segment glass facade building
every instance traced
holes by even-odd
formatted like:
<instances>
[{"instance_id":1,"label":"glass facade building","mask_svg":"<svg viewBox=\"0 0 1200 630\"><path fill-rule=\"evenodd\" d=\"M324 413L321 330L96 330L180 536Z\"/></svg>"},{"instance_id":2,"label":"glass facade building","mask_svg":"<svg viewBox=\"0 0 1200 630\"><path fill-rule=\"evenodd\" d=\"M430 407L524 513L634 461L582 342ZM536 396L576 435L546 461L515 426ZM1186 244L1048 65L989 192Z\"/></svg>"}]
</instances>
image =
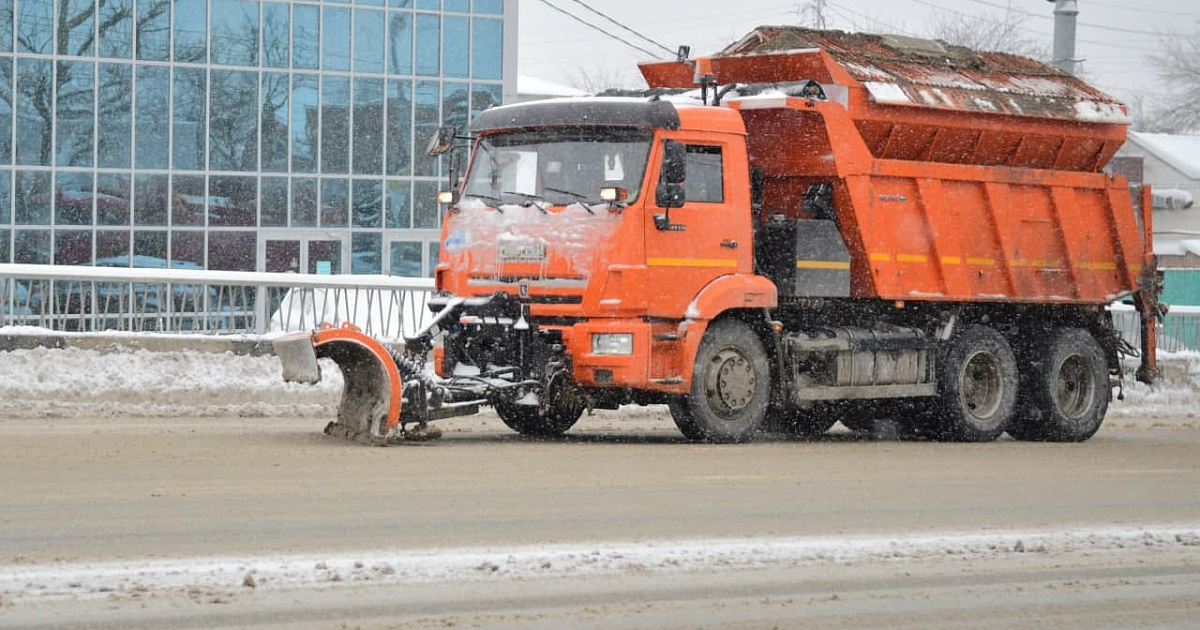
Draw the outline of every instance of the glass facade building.
<instances>
[{"instance_id":1,"label":"glass facade building","mask_svg":"<svg viewBox=\"0 0 1200 630\"><path fill-rule=\"evenodd\" d=\"M516 0L370 0L309 2L298 0L0 0L0 262L145 266L233 270L428 275L436 262L440 213L436 198L445 165L424 155L424 144L440 124L465 128L470 116L515 94Z\"/></svg>"}]
</instances>

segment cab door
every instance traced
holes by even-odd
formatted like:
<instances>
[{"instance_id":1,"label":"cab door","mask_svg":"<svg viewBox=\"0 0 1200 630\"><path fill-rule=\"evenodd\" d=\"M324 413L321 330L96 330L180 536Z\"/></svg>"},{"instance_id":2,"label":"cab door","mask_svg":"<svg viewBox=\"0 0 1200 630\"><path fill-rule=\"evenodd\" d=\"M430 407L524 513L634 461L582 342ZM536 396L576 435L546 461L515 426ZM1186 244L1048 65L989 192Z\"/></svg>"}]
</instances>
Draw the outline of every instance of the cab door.
<instances>
[{"instance_id":1,"label":"cab door","mask_svg":"<svg viewBox=\"0 0 1200 630\"><path fill-rule=\"evenodd\" d=\"M733 159L745 160L744 148L739 152L737 143L720 138L683 136L675 141L683 143L686 169L683 185L684 201L680 208L663 208L655 189L648 192L645 218L645 244L648 285L655 293L649 300L649 316L673 318L684 317L689 304L705 285L721 275L751 271L752 239L749 209L749 191L741 191L732 186ZM665 140L658 143L653 164L657 164L659 188L663 185L664 158L668 152Z\"/></svg>"}]
</instances>

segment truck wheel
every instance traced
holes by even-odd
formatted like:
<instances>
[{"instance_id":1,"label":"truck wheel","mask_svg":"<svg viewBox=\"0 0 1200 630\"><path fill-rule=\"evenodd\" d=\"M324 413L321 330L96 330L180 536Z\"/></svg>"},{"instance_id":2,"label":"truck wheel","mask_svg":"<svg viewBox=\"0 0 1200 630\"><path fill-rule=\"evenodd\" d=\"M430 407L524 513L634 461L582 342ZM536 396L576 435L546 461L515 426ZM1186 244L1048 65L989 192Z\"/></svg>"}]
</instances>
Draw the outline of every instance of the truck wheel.
<instances>
[{"instance_id":1,"label":"truck wheel","mask_svg":"<svg viewBox=\"0 0 1200 630\"><path fill-rule=\"evenodd\" d=\"M772 430L778 430L797 437L816 437L825 433L837 422L839 417L835 410L824 404L815 403L811 406L803 409L792 408L770 407L765 417L764 426Z\"/></svg>"},{"instance_id":2,"label":"truck wheel","mask_svg":"<svg viewBox=\"0 0 1200 630\"><path fill-rule=\"evenodd\" d=\"M712 323L702 338L695 361L690 394L669 403L673 418L683 434L691 440L716 443L734 443L748 441L762 426L770 398L771 379L768 358L760 340L747 324L738 320L728 319Z\"/></svg>"},{"instance_id":3,"label":"truck wheel","mask_svg":"<svg viewBox=\"0 0 1200 630\"><path fill-rule=\"evenodd\" d=\"M1010 436L1022 440L1065 442L1086 441L1098 431L1106 414L1109 398L1107 365L1102 347L1089 332L1074 327L1055 330L1044 359L1033 364L1033 369L1026 382L1026 393L1029 403L1009 429Z\"/></svg>"},{"instance_id":4,"label":"truck wheel","mask_svg":"<svg viewBox=\"0 0 1200 630\"><path fill-rule=\"evenodd\" d=\"M950 341L942 353L937 367L940 402L937 421L933 427L933 437L943 440L973 442L991 441L1000 436L1011 424L1017 404L1019 381L1015 356L1009 344L1001 334L986 326L973 326L966 329Z\"/></svg>"},{"instance_id":5,"label":"truck wheel","mask_svg":"<svg viewBox=\"0 0 1200 630\"><path fill-rule=\"evenodd\" d=\"M570 429L581 417L583 411L582 407L570 410L562 409L543 414L538 407L533 405L518 405L510 403L500 403L495 406L495 410L506 426L522 435L533 437L549 437L561 435Z\"/></svg>"}]
</instances>

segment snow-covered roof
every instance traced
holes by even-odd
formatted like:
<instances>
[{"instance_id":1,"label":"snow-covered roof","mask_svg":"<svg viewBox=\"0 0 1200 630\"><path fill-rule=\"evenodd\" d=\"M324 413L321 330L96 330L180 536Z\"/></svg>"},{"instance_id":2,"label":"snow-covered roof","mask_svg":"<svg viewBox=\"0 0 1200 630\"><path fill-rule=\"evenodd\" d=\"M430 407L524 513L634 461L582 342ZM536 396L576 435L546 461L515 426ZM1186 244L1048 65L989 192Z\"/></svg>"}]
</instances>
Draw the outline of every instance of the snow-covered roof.
<instances>
[{"instance_id":1,"label":"snow-covered roof","mask_svg":"<svg viewBox=\"0 0 1200 630\"><path fill-rule=\"evenodd\" d=\"M562 97L586 96L588 92L528 75L518 75L517 87L519 95L528 95Z\"/></svg>"},{"instance_id":2,"label":"snow-covered roof","mask_svg":"<svg viewBox=\"0 0 1200 630\"><path fill-rule=\"evenodd\" d=\"M1130 131L1128 135L1129 140L1177 170L1191 179L1200 180L1200 135L1188 135L1138 132Z\"/></svg>"},{"instance_id":3,"label":"snow-covered roof","mask_svg":"<svg viewBox=\"0 0 1200 630\"><path fill-rule=\"evenodd\" d=\"M1190 254L1200 256L1200 238L1178 238L1178 236L1172 237L1168 235L1160 235L1156 233L1154 243L1154 253L1161 256L1167 255L1182 256Z\"/></svg>"}]
</instances>

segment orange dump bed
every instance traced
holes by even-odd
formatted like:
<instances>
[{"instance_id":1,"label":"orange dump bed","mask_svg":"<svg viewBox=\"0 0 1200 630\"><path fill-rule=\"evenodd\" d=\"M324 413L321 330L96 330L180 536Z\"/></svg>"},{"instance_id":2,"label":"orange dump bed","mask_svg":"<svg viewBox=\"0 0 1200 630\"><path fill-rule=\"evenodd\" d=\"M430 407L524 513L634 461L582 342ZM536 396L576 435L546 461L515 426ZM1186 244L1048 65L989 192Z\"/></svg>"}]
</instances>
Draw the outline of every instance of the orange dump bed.
<instances>
[{"instance_id":1,"label":"orange dump bed","mask_svg":"<svg viewBox=\"0 0 1200 630\"><path fill-rule=\"evenodd\" d=\"M987 53L916 38L812 30L795 27L761 27L710 60L712 72L719 83L771 83L812 80L825 85L830 98L841 101L871 154L878 158L1087 171L1099 171L1124 142L1128 117L1121 103L1068 74L1035 60L1005 53ZM645 63L639 66L650 87L695 87L694 70L688 63Z\"/></svg>"},{"instance_id":2,"label":"orange dump bed","mask_svg":"<svg viewBox=\"0 0 1200 630\"><path fill-rule=\"evenodd\" d=\"M831 184L837 224L851 254L852 296L896 300L915 300L1107 303L1136 291L1143 267L1150 262L1149 217L1136 214L1126 181L1098 172L1125 138L1125 112L1119 103L1070 76L1029 59L996 53L980 54L931 42L790 28L760 29L710 62L718 83L784 82L811 79L823 84L826 99L810 99L769 92L728 101L745 121L751 166L763 173L766 214L815 219L802 200L812 184ZM642 70L652 87L695 87L689 64L644 64Z\"/></svg>"}]
</instances>

